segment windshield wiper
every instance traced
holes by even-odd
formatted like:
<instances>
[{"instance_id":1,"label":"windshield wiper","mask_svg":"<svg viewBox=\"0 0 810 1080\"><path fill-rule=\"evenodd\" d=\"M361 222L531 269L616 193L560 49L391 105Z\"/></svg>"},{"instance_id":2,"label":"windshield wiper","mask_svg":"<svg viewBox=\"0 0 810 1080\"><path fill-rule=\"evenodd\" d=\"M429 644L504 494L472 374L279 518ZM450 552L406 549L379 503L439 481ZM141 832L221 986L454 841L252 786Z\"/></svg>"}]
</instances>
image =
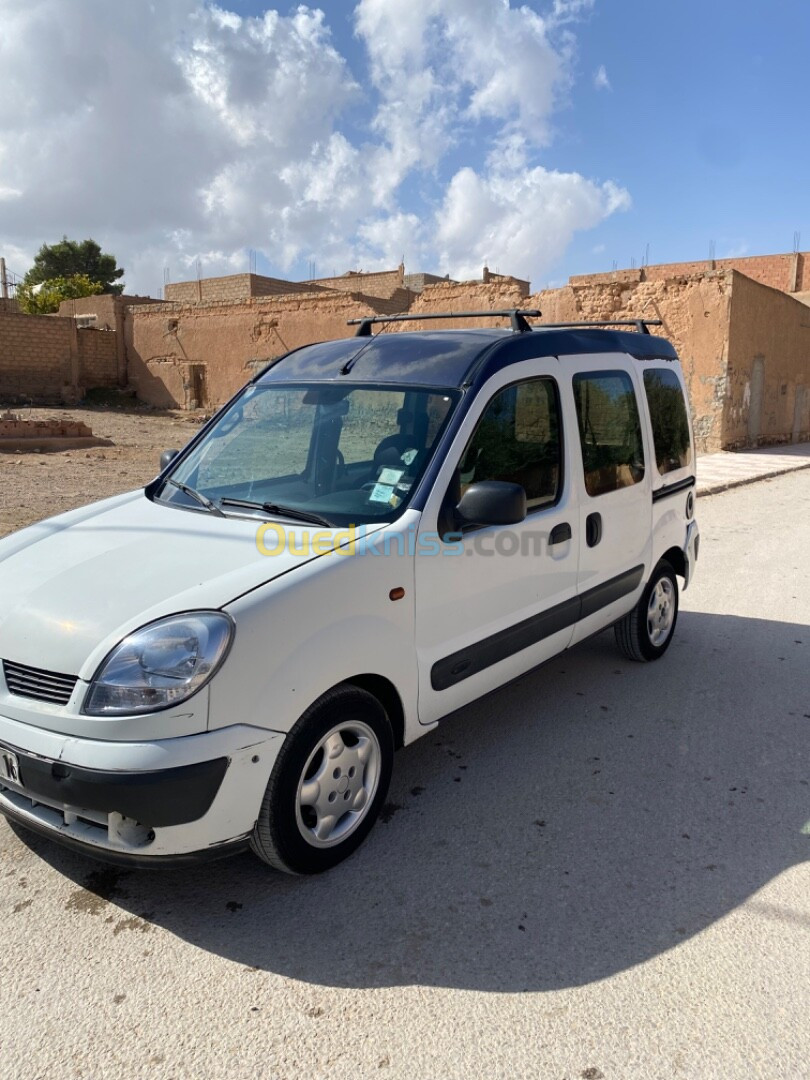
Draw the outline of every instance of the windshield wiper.
<instances>
[{"instance_id":1,"label":"windshield wiper","mask_svg":"<svg viewBox=\"0 0 810 1080\"><path fill-rule=\"evenodd\" d=\"M189 486L168 477L165 483L170 484L177 488L200 504L207 510L217 516L223 517L225 516L221 509L206 496Z\"/></svg>"},{"instance_id":2,"label":"windshield wiper","mask_svg":"<svg viewBox=\"0 0 810 1080\"><path fill-rule=\"evenodd\" d=\"M300 510L269 502L261 502L224 497L220 501L220 505L240 507L251 509L261 510L269 514L273 514L294 520L321 525L327 528L334 528L333 523L321 516L311 512Z\"/></svg>"}]
</instances>

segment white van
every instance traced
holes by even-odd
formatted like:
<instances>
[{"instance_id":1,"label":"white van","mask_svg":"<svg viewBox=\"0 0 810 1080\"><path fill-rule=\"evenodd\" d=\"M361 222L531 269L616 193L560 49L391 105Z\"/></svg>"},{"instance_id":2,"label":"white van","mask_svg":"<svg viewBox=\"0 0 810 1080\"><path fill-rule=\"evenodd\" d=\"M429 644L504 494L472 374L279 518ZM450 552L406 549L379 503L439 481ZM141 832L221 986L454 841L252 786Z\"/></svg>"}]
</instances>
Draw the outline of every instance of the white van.
<instances>
[{"instance_id":1,"label":"white van","mask_svg":"<svg viewBox=\"0 0 810 1080\"><path fill-rule=\"evenodd\" d=\"M636 661L659 659L672 641L678 610L678 576L688 585L699 548L694 511L695 455L681 369L672 346L637 322L635 332L585 326L531 327L526 312L508 311L512 328L372 334L373 319L362 321L356 337L307 346L287 354L250 382L180 451L163 454L161 474L146 487L41 522L0 541L0 811L14 822L92 855L149 866L250 848L271 866L293 873L321 872L347 857L369 833L387 793L395 749L420 737L447 715L611 625L622 650Z\"/></svg>"}]
</instances>

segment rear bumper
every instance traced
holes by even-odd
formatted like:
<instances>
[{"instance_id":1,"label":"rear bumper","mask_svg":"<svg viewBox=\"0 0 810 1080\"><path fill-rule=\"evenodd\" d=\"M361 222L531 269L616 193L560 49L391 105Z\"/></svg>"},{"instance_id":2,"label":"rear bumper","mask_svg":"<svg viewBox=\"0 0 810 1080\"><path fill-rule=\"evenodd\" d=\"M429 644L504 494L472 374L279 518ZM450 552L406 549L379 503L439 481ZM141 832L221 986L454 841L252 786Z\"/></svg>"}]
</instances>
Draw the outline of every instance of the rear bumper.
<instances>
[{"instance_id":1,"label":"rear bumper","mask_svg":"<svg viewBox=\"0 0 810 1080\"><path fill-rule=\"evenodd\" d=\"M686 539L683 550L684 554L685 571L684 578L684 590L687 588L692 578L699 553L700 532L696 520L691 520L688 525Z\"/></svg>"},{"instance_id":2,"label":"rear bumper","mask_svg":"<svg viewBox=\"0 0 810 1080\"><path fill-rule=\"evenodd\" d=\"M16 755L18 774L0 779L0 812L18 824L71 847L104 859L143 865L219 856L244 846L253 829L276 756L284 738L283 734L241 725L188 737L140 743L85 740L35 729L0 715L0 745Z\"/></svg>"}]
</instances>

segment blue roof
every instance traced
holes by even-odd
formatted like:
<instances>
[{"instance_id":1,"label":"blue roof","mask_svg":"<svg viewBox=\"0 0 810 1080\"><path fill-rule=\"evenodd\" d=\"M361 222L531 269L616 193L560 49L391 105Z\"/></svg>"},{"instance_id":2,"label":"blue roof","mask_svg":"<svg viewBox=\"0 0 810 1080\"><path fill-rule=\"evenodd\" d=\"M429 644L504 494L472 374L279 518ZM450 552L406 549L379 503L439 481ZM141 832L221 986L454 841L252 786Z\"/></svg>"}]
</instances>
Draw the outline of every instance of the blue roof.
<instances>
[{"instance_id":1,"label":"blue roof","mask_svg":"<svg viewBox=\"0 0 810 1080\"><path fill-rule=\"evenodd\" d=\"M370 337L352 337L302 347L282 357L256 379L263 384L273 382L365 382L455 387L484 380L503 367L531 358L616 352L628 354L640 360L662 359L675 360L677 356L671 343L654 335L601 329L538 329L518 334L508 329L481 329L383 333Z\"/></svg>"}]
</instances>

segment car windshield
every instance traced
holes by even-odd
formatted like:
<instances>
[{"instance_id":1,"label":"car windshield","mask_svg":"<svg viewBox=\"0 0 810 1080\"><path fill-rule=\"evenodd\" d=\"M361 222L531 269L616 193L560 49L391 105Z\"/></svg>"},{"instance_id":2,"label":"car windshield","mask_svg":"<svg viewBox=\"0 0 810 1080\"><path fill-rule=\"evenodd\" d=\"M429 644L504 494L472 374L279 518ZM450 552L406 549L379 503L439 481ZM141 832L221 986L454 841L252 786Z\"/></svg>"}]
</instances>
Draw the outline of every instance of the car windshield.
<instances>
[{"instance_id":1,"label":"car windshield","mask_svg":"<svg viewBox=\"0 0 810 1080\"><path fill-rule=\"evenodd\" d=\"M304 386L276 384L249 386L193 449L175 467L160 490L160 501L208 512L276 514L338 526L391 521L405 509L433 453L460 392L432 388L320 384Z\"/></svg>"}]
</instances>

